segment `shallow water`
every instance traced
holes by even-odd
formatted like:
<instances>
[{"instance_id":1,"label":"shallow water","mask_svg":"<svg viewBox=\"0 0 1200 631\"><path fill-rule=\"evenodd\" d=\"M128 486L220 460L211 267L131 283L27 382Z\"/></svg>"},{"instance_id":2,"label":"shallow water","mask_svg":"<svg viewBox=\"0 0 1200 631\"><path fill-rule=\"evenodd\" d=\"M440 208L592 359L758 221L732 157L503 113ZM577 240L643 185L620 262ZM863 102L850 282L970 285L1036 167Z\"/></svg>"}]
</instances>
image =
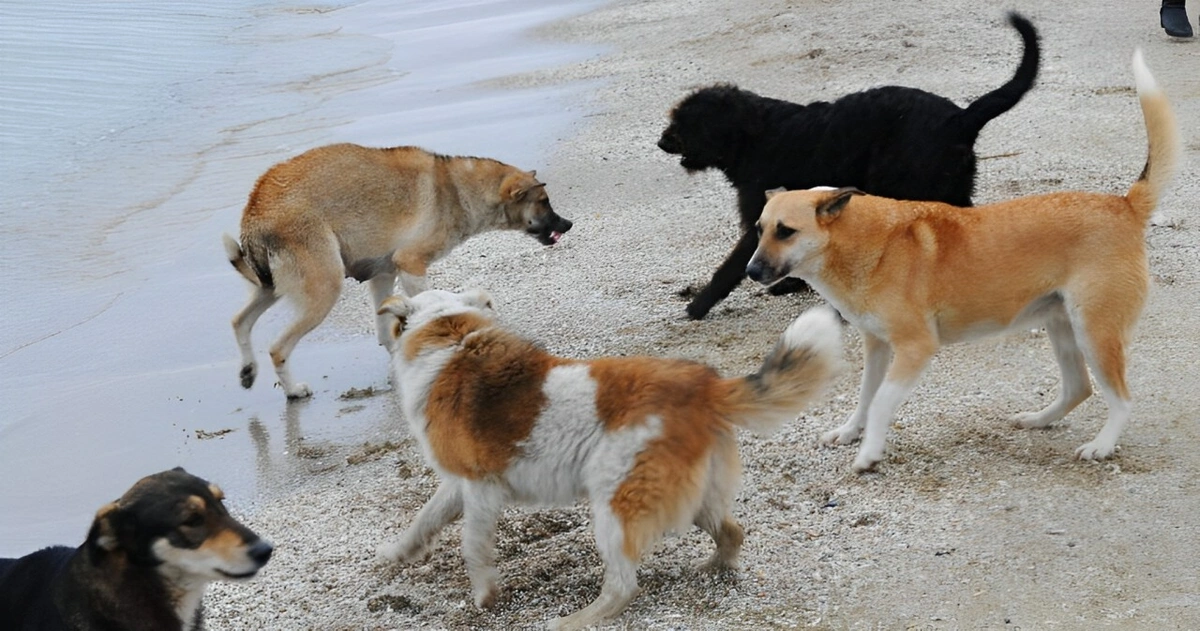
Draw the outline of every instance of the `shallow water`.
<instances>
[{"instance_id":1,"label":"shallow water","mask_svg":"<svg viewBox=\"0 0 1200 631\"><path fill-rule=\"evenodd\" d=\"M298 472L322 467L319 450L296 461L298 439L364 443L388 435L396 416L389 395L345 402L336 396L352 388L387 388L385 355L370 338L320 330L302 342L303 368L296 368L318 392L313 401L286 406L281 392L273 389L265 347L286 313L268 313L256 329L261 381L249 392L237 386L237 355L228 321L245 299L244 284L228 266L218 237L236 231L241 207L257 176L273 163L316 145L343 140L378 146L417 144L442 153L491 156L526 168L539 168L552 142L576 119L579 85L529 91L484 90L473 82L583 58L599 51L535 40L524 33L532 26L587 10L596 0L439 0L296 5L272 0L213 0L190 8L147 0L42 0L0 4L0 288L5 299L0 324L0 555L16 555L46 544L81 541L96 507L116 497L140 476L177 465L220 483L236 504L290 482Z\"/></svg>"}]
</instances>

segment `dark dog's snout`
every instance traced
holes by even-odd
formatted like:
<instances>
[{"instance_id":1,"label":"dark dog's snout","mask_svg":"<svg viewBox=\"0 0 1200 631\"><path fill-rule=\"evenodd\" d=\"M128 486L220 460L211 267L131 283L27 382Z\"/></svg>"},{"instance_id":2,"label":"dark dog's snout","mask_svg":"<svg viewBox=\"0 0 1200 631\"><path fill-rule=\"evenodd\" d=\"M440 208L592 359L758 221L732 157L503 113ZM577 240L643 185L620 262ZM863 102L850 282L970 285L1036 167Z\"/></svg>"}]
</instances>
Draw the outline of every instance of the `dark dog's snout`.
<instances>
[{"instance_id":1,"label":"dark dog's snout","mask_svg":"<svg viewBox=\"0 0 1200 631\"><path fill-rule=\"evenodd\" d=\"M681 153L681 148L678 140L672 132L671 128L666 129L657 144L657 146L663 151L670 154L677 154Z\"/></svg>"},{"instance_id":2,"label":"dark dog's snout","mask_svg":"<svg viewBox=\"0 0 1200 631\"><path fill-rule=\"evenodd\" d=\"M258 540L247 550L247 555L256 563L261 567L267 563L272 555L273 551L273 546L269 542L262 540Z\"/></svg>"}]
</instances>

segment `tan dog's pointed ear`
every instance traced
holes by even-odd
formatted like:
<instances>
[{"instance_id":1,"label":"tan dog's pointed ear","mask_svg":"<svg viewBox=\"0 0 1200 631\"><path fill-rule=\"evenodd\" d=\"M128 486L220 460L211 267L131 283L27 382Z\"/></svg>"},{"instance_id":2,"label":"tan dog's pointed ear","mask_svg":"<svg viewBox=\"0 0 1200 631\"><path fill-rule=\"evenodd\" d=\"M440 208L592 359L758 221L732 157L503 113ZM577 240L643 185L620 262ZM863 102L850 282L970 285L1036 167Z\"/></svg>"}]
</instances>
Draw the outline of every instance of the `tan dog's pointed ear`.
<instances>
[{"instance_id":1,"label":"tan dog's pointed ear","mask_svg":"<svg viewBox=\"0 0 1200 631\"><path fill-rule=\"evenodd\" d=\"M786 187L778 187L765 191L765 198L768 200L779 194L787 191Z\"/></svg>"},{"instance_id":2,"label":"tan dog's pointed ear","mask_svg":"<svg viewBox=\"0 0 1200 631\"><path fill-rule=\"evenodd\" d=\"M481 309L495 310L494 306L494 302L491 296L485 291L481 289L471 289L473 290L463 291L463 295L468 305Z\"/></svg>"},{"instance_id":3,"label":"tan dog's pointed ear","mask_svg":"<svg viewBox=\"0 0 1200 631\"><path fill-rule=\"evenodd\" d=\"M87 538L87 545L106 551L112 551L118 548L119 542L115 526L113 522L119 508L116 501L102 506L97 512Z\"/></svg>"},{"instance_id":4,"label":"tan dog's pointed ear","mask_svg":"<svg viewBox=\"0 0 1200 631\"><path fill-rule=\"evenodd\" d=\"M815 213L818 217L822 217L830 219L836 217L849 201L852 195L864 195L862 191L853 187L843 187L830 192L831 193L818 203L815 209Z\"/></svg>"},{"instance_id":5,"label":"tan dog's pointed ear","mask_svg":"<svg viewBox=\"0 0 1200 631\"><path fill-rule=\"evenodd\" d=\"M529 177L536 180L536 170L532 170L528 172Z\"/></svg>"}]
</instances>

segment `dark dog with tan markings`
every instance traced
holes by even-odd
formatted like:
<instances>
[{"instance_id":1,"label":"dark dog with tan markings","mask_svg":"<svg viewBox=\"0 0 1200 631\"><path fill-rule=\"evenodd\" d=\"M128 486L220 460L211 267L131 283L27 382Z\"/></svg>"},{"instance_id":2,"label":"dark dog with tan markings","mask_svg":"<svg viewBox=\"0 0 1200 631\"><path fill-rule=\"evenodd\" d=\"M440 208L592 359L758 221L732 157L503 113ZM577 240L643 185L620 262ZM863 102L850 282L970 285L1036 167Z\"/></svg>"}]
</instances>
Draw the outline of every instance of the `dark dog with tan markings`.
<instances>
[{"instance_id":1,"label":"dark dog with tan markings","mask_svg":"<svg viewBox=\"0 0 1200 631\"><path fill-rule=\"evenodd\" d=\"M340 295L343 277L369 282L376 309L393 291L398 274L408 296L424 290L427 267L471 236L496 229L523 230L549 246L573 225L553 211L544 186L535 174L486 158L442 156L415 147L369 148L347 143L316 148L275 166L260 177L242 215L240 244L226 234L224 240L231 264L254 286L250 300L232 321L242 360L240 381L247 389L253 385L257 370L250 339L251 330L258 318L282 296L294 300L299 315L269 350L280 384L290 399L311 396L309 387L292 379L286 362L298 341L325 319ZM382 316L377 322L378 340L386 347L388 335Z\"/></svg>"},{"instance_id":2,"label":"dark dog with tan markings","mask_svg":"<svg viewBox=\"0 0 1200 631\"><path fill-rule=\"evenodd\" d=\"M758 223L762 238L746 272L755 280L768 284L788 275L805 279L863 333L865 364L858 407L846 423L821 437L825 444L846 444L864 438L853 468L866 471L883 459L886 434L894 413L912 391L928 363L941 345L1006 331L1045 326L1063 377L1059 397L1043 410L1019 415L1013 420L1022 428L1044 427L1057 422L1090 395L1089 366L1109 406L1108 420L1095 438L1075 451L1080 459L1104 459L1112 454L1131 413L1125 373L1127 347L1149 288L1144 234L1151 214L1176 168L1181 149L1172 109L1138 52L1134 55L1133 68L1149 140L1149 155L1143 172L1124 196L1079 192L1052 193L971 208L861 196L853 189L816 189L772 194Z\"/></svg>"},{"instance_id":3,"label":"dark dog with tan markings","mask_svg":"<svg viewBox=\"0 0 1200 631\"><path fill-rule=\"evenodd\" d=\"M462 548L477 606L493 605L499 589L493 549L497 519L507 502L570 504L583 497L590 502L597 546L606 566L600 596L586 608L550 623L552 629L577 629L620 614L638 591L636 572L641 558L666 531L697 525L712 537L717 548L706 567L719 570L735 563L744 534L730 510L740 473L735 427L765 433L796 417L830 380L841 359L840 327L831 310L818 308L797 318L755 375L723 379L709 366L689 361L643 357L613 357L583 361L557 357L496 325L489 298L481 292L458 294L431 289L414 297L388 298L380 312L396 316L397 340L391 345L393 377L407 420L430 465L437 471L442 483L399 540L378 549L384 560L418 560L445 525L463 516Z\"/></svg>"},{"instance_id":4,"label":"dark dog with tan markings","mask_svg":"<svg viewBox=\"0 0 1200 631\"><path fill-rule=\"evenodd\" d=\"M96 515L85 542L79 548L53 546L17 559L0 559L0 628L12 631L196 631L202 628L202 598L208 582L219 580L242 580L252 578L269 560L273 547L228 514L222 503L223 493L218 487L177 468L143 478L115 502L103 506Z\"/></svg>"}]
</instances>

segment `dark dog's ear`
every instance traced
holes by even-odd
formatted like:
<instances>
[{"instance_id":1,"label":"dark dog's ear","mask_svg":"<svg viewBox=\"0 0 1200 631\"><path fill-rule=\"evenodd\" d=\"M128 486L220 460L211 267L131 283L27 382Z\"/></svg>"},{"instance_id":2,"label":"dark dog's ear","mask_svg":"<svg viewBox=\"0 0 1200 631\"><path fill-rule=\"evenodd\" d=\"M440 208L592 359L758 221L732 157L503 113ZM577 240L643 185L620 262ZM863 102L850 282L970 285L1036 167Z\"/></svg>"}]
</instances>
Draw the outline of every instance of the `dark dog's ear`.
<instances>
[{"instance_id":1,"label":"dark dog's ear","mask_svg":"<svg viewBox=\"0 0 1200 631\"><path fill-rule=\"evenodd\" d=\"M778 187L765 191L765 198L768 200L772 199L774 196L787 191L786 187Z\"/></svg>"},{"instance_id":2,"label":"dark dog's ear","mask_svg":"<svg viewBox=\"0 0 1200 631\"><path fill-rule=\"evenodd\" d=\"M853 187L843 187L833 191L818 204L815 209L815 213L818 217L835 218L846 205L852 195L864 195L862 191Z\"/></svg>"},{"instance_id":3,"label":"dark dog's ear","mask_svg":"<svg viewBox=\"0 0 1200 631\"><path fill-rule=\"evenodd\" d=\"M101 507L97 512L85 543L92 552L104 551L110 552L118 548L119 542L115 521L120 507L114 502Z\"/></svg>"}]
</instances>

